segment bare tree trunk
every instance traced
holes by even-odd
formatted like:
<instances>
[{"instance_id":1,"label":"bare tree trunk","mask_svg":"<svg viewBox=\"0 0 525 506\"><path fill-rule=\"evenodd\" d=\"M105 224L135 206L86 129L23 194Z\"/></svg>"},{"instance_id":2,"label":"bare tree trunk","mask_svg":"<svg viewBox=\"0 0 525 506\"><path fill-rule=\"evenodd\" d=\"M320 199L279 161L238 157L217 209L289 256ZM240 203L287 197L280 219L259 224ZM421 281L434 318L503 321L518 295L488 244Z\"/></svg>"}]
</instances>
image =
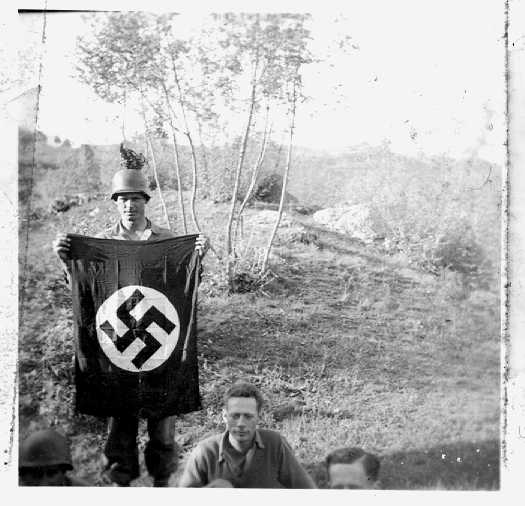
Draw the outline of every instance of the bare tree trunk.
<instances>
[{"instance_id":1,"label":"bare tree trunk","mask_svg":"<svg viewBox=\"0 0 525 506\"><path fill-rule=\"evenodd\" d=\"M196 216L195 205L197 189L198 184L197 173L197 163L195 149L192 140L191 136L188 131L187 136L190 143L192 158L192 185L191 204L191 208L192 218L195 226L199 234L201 230Z\"/></svg>"},{"instance_id":2,"label":"bare tree trunk","mask_svg":"<svg viewBox=\"0 0 525 506\"><path fill-rule=\"evenodd\" d=\"M152 142L149 133L149 128L146 116L144 104L144 98L141 90L141 108L145 130L145 134L148 145L151 152L152 160L152 164L154 176L156 182L160 200L163 208L165 219L168 229L172 230L171 229L171 225L169 220L169 216L166 204L163 195L159 180L155 155Z\"/></svg>"},{"instance_id":3,"label":"bare tree trunk","mask_svg":"<svg viewBox=\"0 0 525 506\"><path fill-rule=\"evenodd\" d=\"M163 208L165 220L168 228L171 230L171 226L168 212L159 181L157 167L155 154L152 141L149 133L146 133L146 137L149 148L151 153L152 161L152 165L154 176L156 182L160 200Z\"/></svg>"},{"instance_id":4,"label":"bare tree trunk","mask_svg":"<svg viewBox=\"0 0 525 506\"><path fill-rule=\"evenodd\" d=\"M201 120L197 120L197 126L200 144L202 152L202 160L204 168L204 185L209 184L209 170L207 152L207 148L204 143L203 139L202 130L202 125L200 121Z\"/></svg>"},{"instance_id":5,"label":"bare tree trunk","mask_svg":"<svg viewBox=\"0 0 525 506\"><path fill-rule=\"evenodd\" d=\"M179 105L183 114L184 124L186 130L185 134L189 141L192 155L192 172L193 178L191 202L191 209L192 219L197 230L200 234L201 230L196 216L195 203L198 182L197 175L197 165L195 149L189 127L185 111L185 109L182 97L182 92L173 56L171 54L172 68L179 96L178 97ZM210 251L222 262L222 258L210 242L209 247Z\"/></svg>"},{"instance_id":6,"label":"bare tree trunk","mask_svg":"<svg viewBox=\"0 0 525 506\"><path fill-rule=\"evenodd\" d=\"M281 219L283 211L287 185L289 172L290 169L295 121L296 103L297 99L296 92L296 81L294 80L292 95L291 114L289 138L287 160L283 177L283 181L280 201L279 205L278 214L276 221L269 240L262 264L261 271L261 277L265 275L268 267L268 263L271 250Z\"/></svg>"},{"instance_id":7,"label":"bare tree trunk","mask_svg":"<svg viewBox=\"0 0 525 506\"><path fill-rule=\"evenodd\" d=\"M265 124L262 143L258 158L253 168L250 183L245 196L239 208L237 215L234 236L234 242L237 238L237 233L242 214L252 195L255 185L266 151L267 145L267 141L270 135L271 130L268 129L269 105L266 106L266 113Z\"/></svg>"},{"instance_id":8,"label":"bare tree trunk","mask_svg":"<svg viewBox=\"0 0 525 506\"><path fill-rule=\"evenodd\" d=\"M201 229L196 216L195 205L196 196L198 183L197 164L195 149L190 131L185 109L184 103L182 99L182 91L173 55L171 55L173 73L179 96L179 103L183 116L185 130L185 134L190 144L192 159L192 181L191 208L192 219L195 227L200 234Z\"/></svg>"},{"instance_id":9,"label":"bare tree trunk","mask_svg":"<svg viewBox=\"0 0 525 506\"><path fill-rule=\"evenodd\" d=\"M123 104L122 121L121 127L122 137L123 141L127 140L126 139L125 125L126 107L126 89L124 88Z\"/></svg>"},{"instance_id":10,"label":"bare tree trunk","mask_svg":"<svg viewBox=\"0 0 525 506\"><path fill-rule=\"evenodd\" d=\"M176 136L176 129L173 120L174 113L169 96L168 91L163 81L161 81L169 111L169 120L172 133L172 141L174 149L174 156L177 186L179 206L183 227L184 234L187 234L187 227L185 211L183 199L180 169L180 163L178 147Z\"/></svg>"},{"instance_id":11,"label":"bare tree trunk","mask_svg":"<svg viewBox=\"0 0 525 506\"><path fill-rule=\"evenodd\" d=\"M232 194L229 216L226 231L226 244L227 278L230 291L233 291L233 275L234 263L233 252L232 229L233 220L235 211L235 207L242 169L244 161L249 134L255 108L256 96L257 73L259 62L259 54L257 50L253 74L248 118L239 153L239 156Z\"/></svg>"},{"instance_id":12,"label":"bare tree trunk","mask_svg":"<svg viewBox=\"0 0 525 506\"><path fill-rule=\"evenodd\" d=\"M172 123L172 139L174 150L174 154L176 173L177 187L179 207L182 221L184 234L187 234L187 226L183 196L183 191L180 170L180 163L178 147L175 130Z\"/></svg>"}]
</instances>

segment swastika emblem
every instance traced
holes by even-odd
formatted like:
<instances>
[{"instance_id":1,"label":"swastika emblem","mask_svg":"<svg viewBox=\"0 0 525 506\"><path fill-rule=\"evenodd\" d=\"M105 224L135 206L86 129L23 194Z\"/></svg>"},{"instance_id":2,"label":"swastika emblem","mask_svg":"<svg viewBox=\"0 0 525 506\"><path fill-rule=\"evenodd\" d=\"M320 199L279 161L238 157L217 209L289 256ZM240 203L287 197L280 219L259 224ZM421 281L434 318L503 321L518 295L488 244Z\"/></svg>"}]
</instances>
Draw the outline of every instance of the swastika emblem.
<instances>
[{"instance_id":1,"label":"swastika emblem","mask_svg":"<svg viewBox=\"0 0 525 506\"><path fill-rule=\"evenodd\" d=\"M136 285L129 285L118 290L105 300L98 310L96 316L96 330L99 343L103 351L112 363L120 368L133 372L149 371L161 365L171 355L178 341L180 330L179 317L177 311L164 294L152 288Z\"/></svg>"}]
</instances>

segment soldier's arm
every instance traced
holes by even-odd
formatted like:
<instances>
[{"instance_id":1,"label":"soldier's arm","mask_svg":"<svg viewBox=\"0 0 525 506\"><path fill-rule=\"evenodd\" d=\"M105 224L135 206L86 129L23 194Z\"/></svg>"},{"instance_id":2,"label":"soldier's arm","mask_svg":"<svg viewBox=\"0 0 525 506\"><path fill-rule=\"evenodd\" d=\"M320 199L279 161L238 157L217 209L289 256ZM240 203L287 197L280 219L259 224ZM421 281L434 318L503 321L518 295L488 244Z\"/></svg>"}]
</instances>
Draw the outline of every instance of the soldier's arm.
<instances>
[{"instance_id":1,"label":"soldier's arm","mask_svg":"<svg viewBox=\"0 0 525 506\"><path fill-rule=\"evenodd\" d=\"M55 239L52 244L53 250L57 256L60 262L63 271L66 284L69 284L70 278L70 267L69 263L70 255L70 250L71 242L67 235L63 233L58 233Z\"/></svg>"}]
</instances>

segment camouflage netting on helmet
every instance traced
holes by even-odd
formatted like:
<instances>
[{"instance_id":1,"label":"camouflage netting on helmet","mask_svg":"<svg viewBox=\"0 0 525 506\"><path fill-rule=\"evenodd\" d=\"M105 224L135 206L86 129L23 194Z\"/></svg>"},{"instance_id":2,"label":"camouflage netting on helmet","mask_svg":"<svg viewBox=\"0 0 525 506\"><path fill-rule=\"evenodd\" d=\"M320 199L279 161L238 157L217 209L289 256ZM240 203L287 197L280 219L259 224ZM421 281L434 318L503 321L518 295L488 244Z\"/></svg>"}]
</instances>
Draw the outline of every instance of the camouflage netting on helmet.
<instances>
[{"instance_id":1,"label":"camouflage netting on helmet","mask_svg":"<svg viewBox=\"0 0 525 506\"><path fill-rule=\"evenodd\" d=\"M126 169L141 170L146 163L146 159L142 153L137 154L136 152L131 149L125 148L123 143L120 144L121 164L121 168Z\"/></svg>"},{"instance_id":2,"label":"camouflage netting on helmet","mask_svg":"<svg viewBox=\"0 0 525 506\"><path fill-rule=\"evenodd\" d=\"M121 168L114 175L112 179L111 190L111 197L114 201L119 194L130 193L142 193L145 197L148 201L150 197L148 191L148 183L146 178L141 170L146 162L144 155L138 154L131 149L125 148L122 142L120 145L121 163Z\"/></svg>"}]
</instances>

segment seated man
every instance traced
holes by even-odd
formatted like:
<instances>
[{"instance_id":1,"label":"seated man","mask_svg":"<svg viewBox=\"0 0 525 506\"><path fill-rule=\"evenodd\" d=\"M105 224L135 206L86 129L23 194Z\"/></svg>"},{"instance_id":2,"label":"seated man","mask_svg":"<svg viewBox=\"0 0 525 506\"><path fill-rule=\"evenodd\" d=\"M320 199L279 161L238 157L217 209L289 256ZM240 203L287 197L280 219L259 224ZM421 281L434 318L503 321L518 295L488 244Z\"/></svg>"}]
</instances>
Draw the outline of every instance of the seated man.
<instances>
[{"instance_id":1,"label":"seated man","mask_svg":"<svg viewBox=\"0 0 525 506\"><path fill-rule=\"evenodd\" d=\"M90 486L86 481L67 475L68 471L73 469L71 455L68 443L64 436L50 429L37 431L26 438L19 447L19 480L21 486Z\"/></svg>"},{"instance_id":2,"label":"seated man","mask_svg":"<svg viewBox=\"0 0 525 506\"><path fill-rule=\"evenodd\" d=\"M326 459L326 465L329 487L335 489L377 489L379 484L378 478L380 463L376 456L356 447L336 449L329 453Z\"/></svg>"},{"instance_id":3,"label":"seated man","mask_svg":"<svg viewBox=\"0 0 525 506\"><path fill-rule=\"evenodd\" d=\"M224 398L223 419L227 427L224 433L210 437L199 443L190 456L179 485L183 487L217 487L230 485L237 488L316 488L312 479L296 459L287 441L278 432L257 428L263 402L262 396L256 387L246 382L237 382L227 391Z\"/></svg>"}]
</instances>

